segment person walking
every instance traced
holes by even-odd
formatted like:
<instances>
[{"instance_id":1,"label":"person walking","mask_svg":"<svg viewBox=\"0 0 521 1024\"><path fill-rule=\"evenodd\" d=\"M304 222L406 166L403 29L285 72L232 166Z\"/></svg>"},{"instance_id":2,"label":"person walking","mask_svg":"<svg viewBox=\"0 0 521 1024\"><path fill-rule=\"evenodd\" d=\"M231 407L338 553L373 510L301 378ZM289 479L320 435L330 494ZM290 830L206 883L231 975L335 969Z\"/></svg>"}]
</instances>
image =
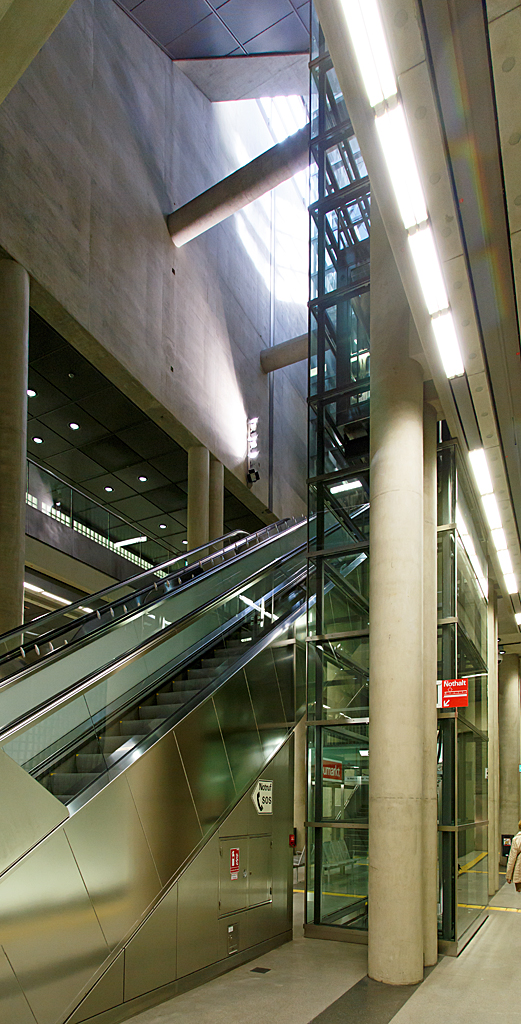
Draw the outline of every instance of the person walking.
<instances>
[{"instance_id":1,"label":"person walking","mask_svg":"<svg viewBox=\"0 0 521 1024\"><path fill-rule=\"evenodd\" d=\"M521 819L518 823L519 831L513 838L507 864L506 876L506 880L509 884L514 881L517 893L521 891Z\"/></svg>"}]
</instances>

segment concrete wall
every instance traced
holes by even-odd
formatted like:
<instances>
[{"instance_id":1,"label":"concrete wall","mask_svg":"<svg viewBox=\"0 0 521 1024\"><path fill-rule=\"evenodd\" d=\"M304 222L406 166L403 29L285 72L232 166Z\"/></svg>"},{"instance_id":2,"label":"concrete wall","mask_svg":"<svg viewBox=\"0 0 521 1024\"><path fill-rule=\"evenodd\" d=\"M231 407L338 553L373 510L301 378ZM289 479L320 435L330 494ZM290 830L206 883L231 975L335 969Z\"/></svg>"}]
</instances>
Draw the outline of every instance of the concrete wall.
<instances>
[{"instance_id":1,"label":"concrete wall","mask_svg":"<svg viewBox=\"0 0 521 1024\"><path fill-rule=\"evenodd\" d=\"M293 182L288 183L182 249L174 250L165 225L165 215L274 143L256 100L212 104L111 0L77 0L0 108L0 247L24 265L32 276L32 302L39 312L181 444L202 443L227 467L227 484L258 513L268 502L268 380L259 369L259 350L306 330L304 271L307 263L306 214ZM274 511L278 515L304 511L306 414L304 366L299 365L277 372L274 388ZM245 483L246 417L260 416L261 480L248 495Z\"/></svg>"}]
</instances>

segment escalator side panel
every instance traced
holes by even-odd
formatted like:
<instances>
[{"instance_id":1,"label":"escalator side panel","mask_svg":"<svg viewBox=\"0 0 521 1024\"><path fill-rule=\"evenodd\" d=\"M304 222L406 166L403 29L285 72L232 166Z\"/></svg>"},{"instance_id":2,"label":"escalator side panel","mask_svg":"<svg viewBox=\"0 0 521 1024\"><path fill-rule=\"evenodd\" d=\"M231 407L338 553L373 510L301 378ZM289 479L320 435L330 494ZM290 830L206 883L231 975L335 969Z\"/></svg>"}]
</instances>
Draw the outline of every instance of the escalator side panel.
<instances>
[{"instance_id":1,"label":"escalator side panel","mask_svg":"<svg viewBox=\"0 0 521 1024\"><path fill-rule=\"evenodd\" d=\"M4 951L0 947L0 988L2 1004L2 1010L6 1021L15 1021L19 1024L35 1024L35 1019Z\"/></svg>"},{"instance_id":2,"label":"escalator side panel","mask_svg":"<svg viewBox=\"0 0 521 1024\"><path fill-rule=\"evenodd\" d=\"M234 675L222 690L218 690L214 696L214 701L220 728L237 793L242 792L251 779L261 771L264 759L263 752L244 669Z\"/></svg>"},{"instance_id":3,"label":"escalator side panel","mask_svg":"<svg viewBox=\"0 0 521 1024\"><path fill-rule=\"evenodd\" d=\"M68 811L59 800L40 786L38 782L11 760L6 753L0 750L0 873L6 870L61 823L68 819Z\"/></svg>"},{"instance_id":4,"label":"escalator side panel","mask_svg":"<svg viewBox=\"0 0 521 1024\"><path fill-rule=\"evenodd\" d=\"M204 836L225 812L235 799L236 791L213 700L209 699L200 705L178 724L175 730L175 734Z\"/></svg>"}]
</instances>

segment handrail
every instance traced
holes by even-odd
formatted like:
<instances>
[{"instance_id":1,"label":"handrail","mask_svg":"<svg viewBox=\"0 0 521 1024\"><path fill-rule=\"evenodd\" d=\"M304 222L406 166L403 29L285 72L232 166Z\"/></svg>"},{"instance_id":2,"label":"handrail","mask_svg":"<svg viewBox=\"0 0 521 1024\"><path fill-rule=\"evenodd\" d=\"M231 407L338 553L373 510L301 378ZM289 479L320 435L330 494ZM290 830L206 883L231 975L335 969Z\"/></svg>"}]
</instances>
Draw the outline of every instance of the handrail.
<instances>
[{"instance_id":1,"label":"handrail","mask_svg":"<svg viewBox=\"0 0 521 1024\"><path fill-rule=\"evenodd\" d=\"M59 708L68 704L73 700L127 665L143 657L150 651L185 629L207 612L221 605L261 579L277 566L284 563L306 548L308 542L304 542L289 552L275 559L229 590L216 596L209 601L183 616L175 623L171 623L107 666L83 678L38 707L31 713L0 730L0 746ZM2 681L2 689L17 682L18 676ZM67 649L62 649L59 653L65 654Z\"/></svg>"}]
</instances>

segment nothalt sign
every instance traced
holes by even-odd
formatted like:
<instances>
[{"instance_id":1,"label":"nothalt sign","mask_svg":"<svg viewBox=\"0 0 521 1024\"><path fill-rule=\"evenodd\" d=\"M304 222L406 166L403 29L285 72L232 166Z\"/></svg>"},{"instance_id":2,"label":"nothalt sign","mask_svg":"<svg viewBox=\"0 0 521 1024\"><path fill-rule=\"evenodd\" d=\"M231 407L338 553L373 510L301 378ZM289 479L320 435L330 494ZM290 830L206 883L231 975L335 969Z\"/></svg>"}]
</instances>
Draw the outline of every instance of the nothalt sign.
<instances>
[{"instance_id":1,"label":"nothalt sign","mask_svg":"<svg viewBox=\"0 0 521 1024\"><path fill-rule=\"evenodd\" d=\"M469 702L468 699L468 678L459 678L461 679L441 680L441 704L442 708L448 708L467 707Z\"/></svg>"}]
</instances>

